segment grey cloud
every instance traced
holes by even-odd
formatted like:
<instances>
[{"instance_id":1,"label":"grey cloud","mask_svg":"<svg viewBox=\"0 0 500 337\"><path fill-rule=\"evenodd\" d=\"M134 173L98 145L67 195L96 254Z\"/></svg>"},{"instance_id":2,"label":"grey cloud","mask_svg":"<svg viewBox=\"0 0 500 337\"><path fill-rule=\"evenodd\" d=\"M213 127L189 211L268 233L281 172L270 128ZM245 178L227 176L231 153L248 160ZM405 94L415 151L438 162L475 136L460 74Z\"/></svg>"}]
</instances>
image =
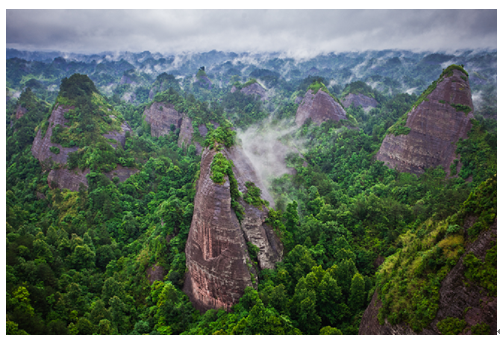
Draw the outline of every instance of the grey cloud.
<instances>
[{"instance_id":1,"label":"grey cloud","mask_svg":"<svg viewBox=\"0 0 500 337\"><path fill-rule=\"evenodd\" d=\"M72 52L135 51L149 50L153 52L176 53L187 51L206 51L210 50L263 52L278 51L290 53L297 56L334 51L354 51L392 49L429 50L453 50L469 48L496 48L497 34L497 10L7 10L7 47L28 50L56 50Z\"/></svg>"}]
</instances>

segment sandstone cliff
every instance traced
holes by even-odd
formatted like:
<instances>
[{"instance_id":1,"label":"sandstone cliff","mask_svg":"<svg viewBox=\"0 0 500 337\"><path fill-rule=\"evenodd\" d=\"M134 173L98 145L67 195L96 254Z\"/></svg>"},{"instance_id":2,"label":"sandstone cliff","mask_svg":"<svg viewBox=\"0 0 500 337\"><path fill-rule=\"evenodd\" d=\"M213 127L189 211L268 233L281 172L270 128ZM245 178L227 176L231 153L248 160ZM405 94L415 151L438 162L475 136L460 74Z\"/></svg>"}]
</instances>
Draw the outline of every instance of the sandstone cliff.
<instances>
[{"instance_id":1,"label":"sandstone cliff","mask_svg":"<svg viewBox=\"0 0 500 337\"><path fill-rule=\"evenodd\" d=\"M343 106L347 108L348 107L352 105L350 104L354 104L354 107L362 106L362 108L366 111L378 105L378 103L374 98L366 96L362 94L357 94L349 93L348 95L344 97L341 101Z\"/></svg>"},{"instance_id":2,"label":"sandstone cliff","mask_svg":"<svg viewBox=\"0 0 500 337\"><path fill-rule=\"evenodd\" d=\"M471 127L471 119L474 118L471 92L466 74L457 69L453 69L447 74L443 73L432 91L432 86L427 90L432 92L423 94L421 103L408 113L406 123L399 127L405 133L403 126L410 129L409 133L396 135L390 133L386 136L376 157L377 160L384 161L387 166L402 171L418 174L423 173L426 168L441 165L449 174L449 168L455 157L456 144L460 138L467 138L467 133ZM471 110L467 113L463 110Z\"/></svg>"},{"instance_id":3,"label":"sandstone cliff","mask_svg":"<svg viewBox=\"0 0 500 337\"><path fill-rule=\"evenodd\" d=\"M57 104L48 120L49 125L44 135L42 137L42 128L40 127L34 140L31 151L34 157L43 162L50 159L57 163L65 164L68 158L68 154L78 150L78 147L65 148L58 144L52 143L50 139L51 139L53 129L56 125L60 125L63 127L68 127L64 124L69 122L64 116L64 114L75 107L68 107ZM56 147L61 151L57 154L50 151L50 147Z\"/></svg>"},{"instance_id":4,"label":"sandstone cliff","mask_svg":"<svg viewBox=\"0 0 500 337\"><path fill-rule=\"evenodd\" d=\"M180 147L185 146L189 146L191 143L192 138L194 131L194 129L192 125L192 120L184 114L182 117L180 131L178 141L178 146Z\"/></svg>"},{"instance_id":5,"label":"sandstone cliff","mask_svg":"<svg viewBox=\"0 0 500 337\"><path fill-rule=\"evenodd\" d=\"M237 302L244 293L245 288L249 286L257 286L258 274L248 252L247 241L259 247L259 252L257 258L260 268L274 268L276 262L281 260L283 248L272 229L264 224L267 213L265 206L260 209L239 199L245 210L245 216L240 223L231 204L230 182L227 175L223 184L217 184L211 178L211 164L217 151L206 149L203 152L191 226L186 246L186 264L189 270L186 274L184 290L195 307L202 311L219 308L228 309ZM234 147L221 151L227 159L233 160L234 165L233 170L240 192L246 192L245 182L255 176L248 159L244 159L241 149Z\"/></svg>"},{"instance_id":6,"label":"sandstone cliff","mask_svg":"<svg viewBox=\"0 0 500 337\"><path fill-rule=\"evenodd\" d=\"M298 126L302 126L308 118L311 118L313 123L319 125L323 122L329 120L338 121L342 119L347 119L346 113L340 104L335 101L330 95L319 89L315 95L311 89L309 89L301 101L297 110L295 122Z\"/></svg>"},{"instance_id":7,"label":"sandstone cliff","mask_svg":"<svg viewBox=\"0 0 500 337\"><path fill-rule=\"evenodd\" d=\"M492 243L496 243L497 223L496 218L494 224L486 231L480 234L476 240L465 247L465 252L454 267L446 276L441 283L441 287L439 291L439 308L435 317L428 327L422 330L421 334L440 334L437 323L449 317L453 317L465 320L466 324L463 329L461 334L470 334L471 327L479 323L485 323L489 325L491 334L496 334L497 301L496 297L489 297L484 289L476 284L471 284L465 277L464 257L470 253L483 260ZM386 320L383 325L380 325L377 316L382 305L376 290L371 301L362 318L359 331L359 335L391 335L398 334L413 335L418 334L405 323L393 325ZM470 228L477 218L470 217L465 222L465 229Z\"/></svg>"},{"instance_id":8,"label":"sandstone cliff","mask_svg":"<svg viewBox=\"0 0 500 337\"><path fill-rule=\"evenodd\" d=\"M70 122L64 117L64 113L75 108L71 106L69 107L57 104L48 120L48 126L44 136L42 136L42 128L40 127L34 140L31 151L34 157L38 159L41 163L50 163L50 161L64 165L67 163L69 153L77 151L78 147L65 148L60 145L50 141L53 132L53 128L57 125L67 128L68 127L64 124ZM90 173L89 169L82 171L77 168L71 171L65 168L60 168L55 170L50 171L47 179L49 186L53 186L54 182L60 189L66 188L73 191L78 191L80 183L87 185L86 174ZM111 179L116 176L122 182L132 175L139 171L134 168L123 167L118 164L116 169L104 174ZM110 143L115 148L120 144L123 148L125 145L125 136L126 132L131 130L127 123L123 122L121 131L113 131L103 136L109 139L115 139L117 144ZM49 149L56 146L59 150L58 154L54 153Z\"/></svg>"},{"instance_id":9,"label":"sandstone cliff","mask_svg":"<svg viewBox=\"0 0 500 337\"><path fill-rule=\"evenodd\" d=\"M151 125L151 136L156 137L162 136L168 134L171 130L172 123L176 129L181 127L182 117L180 113L175 110L174 106L170 104L154 102L149 108L146 108L143 114L147 123Z\"/></svg>"},{"instance_id":10,"label":"sandstone cliff","mask_svg":"<svg viewBox=\"0 0 500 337\"><path fill-rule=\"evenodd\" d=\"M78 191L81 182L86 188L88 185L86 175L91 172L88 168L83 171L77 168L72 170L69 170L65 168L61 168L50 171L47 179L49 186L53 186L53 183L56 183L57 187L61 189L68 189L72 191ZM111 180L116 176L122 182L129 178L132 175L140 171L135 168L124 167L118 164L116 168L109 172L103 173Z\"/></svg>"},{"instance_id":11,"label":"sandstone cliff","mask_svg":"<svg viewBox=\"0 0 500 337\"><path fill-rule=\"evenodd\" d=\"M113 139L117 141L117 143L109 143L115 148L117 148L118 144L120 144L122 148L125 148L126 136L126 132L132 133L132 130L126 121L121 124L121 130L119 131L114 130L110 132L103 135L105 138L109 139Z\"/></svg>"}]
</instances>

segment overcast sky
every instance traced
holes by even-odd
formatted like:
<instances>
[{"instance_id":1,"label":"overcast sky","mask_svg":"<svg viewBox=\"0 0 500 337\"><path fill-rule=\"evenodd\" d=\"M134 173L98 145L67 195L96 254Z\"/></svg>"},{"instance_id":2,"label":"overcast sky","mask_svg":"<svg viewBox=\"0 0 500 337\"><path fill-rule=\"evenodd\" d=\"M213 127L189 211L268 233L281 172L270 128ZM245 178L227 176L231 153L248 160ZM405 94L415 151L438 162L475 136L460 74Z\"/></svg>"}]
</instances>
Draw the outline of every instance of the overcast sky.
<instances>
[{"instance_id":1,"label":"overcast sky","mask_svg":"<svg viewBox=\"0 0 500 337\"><path fill-rule=\"evenodd\" d=\"M262 52L271 51L286 52L293 56L308 56L323 52L330 52L393 49L404 49L426 51L450 51L469 48L497 48L497 10L6 10L6 37L7 47L23 50L52 50L89 53L107 51L145 51L168 53L215 50L241 52Z\"/></svg>"}]
</instances>

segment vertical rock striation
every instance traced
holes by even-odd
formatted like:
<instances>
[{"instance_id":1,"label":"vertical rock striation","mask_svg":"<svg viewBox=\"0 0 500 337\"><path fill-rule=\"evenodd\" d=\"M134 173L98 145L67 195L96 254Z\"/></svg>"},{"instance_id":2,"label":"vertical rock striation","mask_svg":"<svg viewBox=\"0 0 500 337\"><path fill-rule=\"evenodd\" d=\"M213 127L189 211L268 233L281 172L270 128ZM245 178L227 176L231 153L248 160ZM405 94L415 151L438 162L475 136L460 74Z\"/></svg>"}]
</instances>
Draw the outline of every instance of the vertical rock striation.
<instances>
[{"instance_id":1,"label":"vertical rock striation","mask_svg":"<svg viewBox=\"0 0 500 337\"><path fill-rule=\"evenodd\" d=\"M239 199L245 210L244 219L240 223L231 205L230 183L227 176L223 184L217 184L210 179L211 171L211 164L217 151L207 149L203 152L191 226L186 246L186 264L189 270L186 274L184 290L195 307L202 311L219 308L228 309L237 302L244 293L246 287L258 285L257 271L251 262L247 247L247 241L259 247L258 260L260 268L274 268L275 263L281 260L283 249L281 243L272 229L263 224L268 214L266 208L259 209ZM233 147L221 151L227 159L233 160L233 173L238 183L238 187L241 192L246 192L245 181L252 181L257 185L262 185L258 180L248 160L239 148Z\"/></svg>"},{"instance_id":2,"label":"vertical rock striation","mask_svg":"<svg viewBox=\"0 0 500 337\"><path fill-rule=\"evenodd\" d=\"M448 77L444 74L438 81L434 90L416 107L409 112L405 126L411 129L409 133L396 136L390 133L386 136L376 157L377 160L384 161L389 168L396 168L401 171L419 174L423 173L426 168L442 165L449 175L449 166L456 157L455 153L457 141L461 138L467 138L467 133L471 127L471 119L474 118L473 111L473 104L468 79L465 73L457 69L452 69L452 76ZM462 110L468 106L471 111L467 113Z\"/></svg>"},{"instance_id":3,"label":"vertical rock striation","mask_svg":"<svg viewBox=\"0 0 500 337\"><path fill-rule=\"evenodd\" d=\"M145 121L151 125L151 136L156 137L162 136L168 134L171 130L170 128L173 123L176 129L181 127L182 117L180 113L176 111L173 105L169 104L154 102L150 107L145 109L144 113Z\"/></svg>"},{"instance_id":4,"label":"vertical rock striation","mask_svg":"<svg viewBox=\"0 0 500 337\"><path fill-rule=\"evenodd\" d=\"M299 127L303 125L309 117L312 121L312 122L318 125L325 121L329 120L338 121L342 119L347 119L346 113L340 104L335 101L329 94L319 89L315 95L312 90L308 90L301 102L297 110L295 122Z\"/></svg>"}]
</instances>

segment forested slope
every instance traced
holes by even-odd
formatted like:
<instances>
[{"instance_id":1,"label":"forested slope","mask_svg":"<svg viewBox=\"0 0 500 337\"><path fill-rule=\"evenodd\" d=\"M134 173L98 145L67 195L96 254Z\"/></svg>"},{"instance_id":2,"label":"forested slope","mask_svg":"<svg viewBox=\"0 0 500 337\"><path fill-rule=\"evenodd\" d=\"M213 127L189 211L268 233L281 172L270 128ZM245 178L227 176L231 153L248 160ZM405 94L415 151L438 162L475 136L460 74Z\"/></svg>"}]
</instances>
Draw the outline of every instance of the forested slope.
<instances>
[{"instance_id":1,"label":"forested slope","mask_svg":"<svg viewBox=\"0 0 500 337\"><path fill-rule=\"evenodd\" d=\"M413 107L418 98L415 94L370 89L356 82L338 88L325 78L298 76L286 84L272 71L253 70L249 86L264 82L266 98L244 92L238 78L212 77L216 65L203 71L213 86L188 87L174 76L162 75L152 82L143 101L132 104L105 90L85 75L73 75L61 82L53 101L28 87L7 102L7 210L6 239L7 330L8 334L216 334L358 334L363 315L375 292L380 300L379 323L398 324L404 322L417 333L436 320L437 332L453 331L465 320L473 333L486 331L485 320L471 324L466 317L441 314L436 288L458 263L462 263L469 284L493 291L493 245L486 254L470 256L469 248L475 238L490 230L496 211L496 119L484 118L496 113L496 102L492 98L475 111L468 137L456 143L457 161L452 164L448 178L444 167L428 167L419 175L393 170L374 158L388 130ZM280 142L300 144L300 151L287 153L285 163L293 174L286 174L265 182L273 200L264 221L276 234L284 248L282 261L275 263L274 269L254 268L255 280L229 310L197 311L183 291L187 269L185 248L193 217L202 156L197 155L196 143L207 152L216 151L229 138L239 147L239 131L253 127L264 136L280 127L289 130ZM322 88L331 99L360 93L378 102L368 111L354 104L344 108L350 123L334 120L296 126L294 120L301 100L307 92ZM32 145L39 131L53 127L51 142L60 150L78 147L65 161L48 164L35 158ZM83 172L86 183L73 190L49 184L49 172L63 170ZM192 128L179 144L180 126L169 123L154 125L145 116L154 108L155 119L175 109L182 123L188 118ZM241 195L230 191L232 212L242 211L234 202L241 198L243 206L263 207L258 189L246 184ZM230 180L229 164L221 159L217 164L205 164L215 180ZM68 107L61 128L48 122L57 104ZM130 127L121 145L104 136L119 131L125 121ZM108 174L119 166L135 169L133 174L123 180ZM245 248L252 265L260 261L259 248L248 244ZM233 63L219 68L233 74L251 71ZM297 68L304 72L314 64L305 62ZM412 269L411 279L403 278L408 268ZM186 67L195 74L200 65ZM130 81L141 79L127 72ZM8 62L9 73L17 69ZM485 276L478 270L487 265ZM396 64L394 72L405 68Z\"/></svg>"}]
</instances>

